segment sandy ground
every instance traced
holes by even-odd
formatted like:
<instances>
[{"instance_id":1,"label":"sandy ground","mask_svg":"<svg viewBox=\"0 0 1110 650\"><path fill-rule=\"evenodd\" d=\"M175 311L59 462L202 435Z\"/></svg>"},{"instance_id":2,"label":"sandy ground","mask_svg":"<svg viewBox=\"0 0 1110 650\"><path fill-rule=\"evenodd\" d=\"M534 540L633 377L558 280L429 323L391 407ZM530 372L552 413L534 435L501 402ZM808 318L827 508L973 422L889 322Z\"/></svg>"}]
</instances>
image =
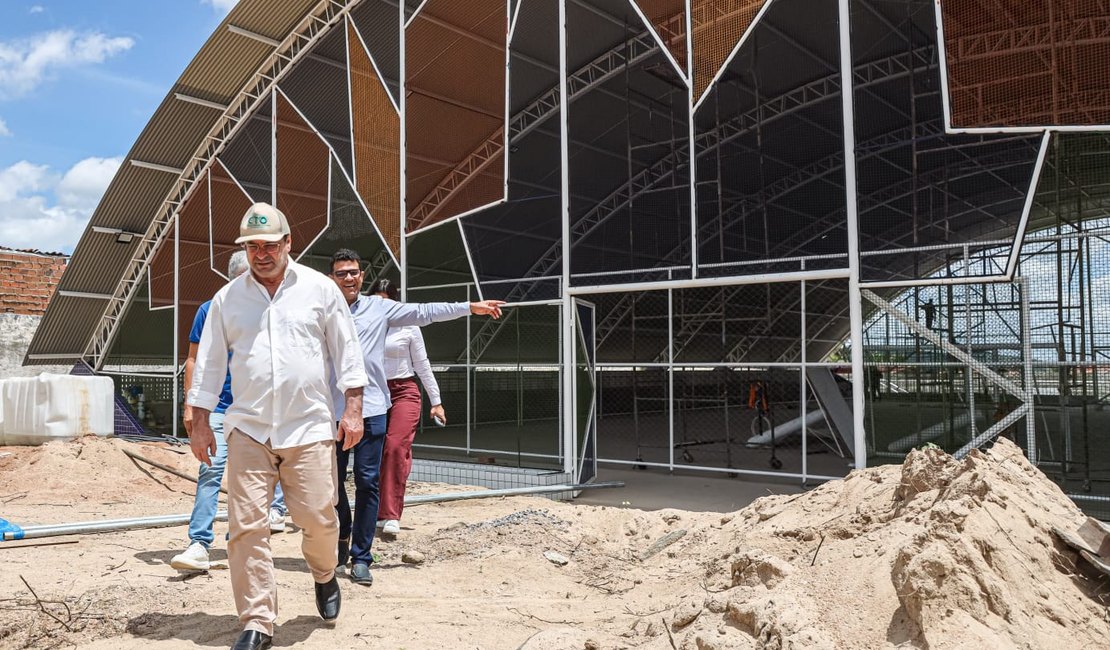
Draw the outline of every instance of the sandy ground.
<instances>
[{"instance_id":1,"label":"sandy ground","mask_svg":"<svg viewBox=\"0 0 1110 650\"><path fill-rule=\"evenodd\" d=\"M327 626L316 617L309 575L300 554L296 530L272 536L281 604L274 646L316 648L515 648L561 650L603 648L761 649L920 648L1110 648L1110 587L1050 533L1052 525L1075 529L1084 519L1074 505L1006 441L960 463L939 452L914 452L904 465L864 470L801 495L766 497L733 514L579 506L537 498L500 498L413 507L406 512L400 537L374 543L382 557L371 588L343 581L344 605L338 624ZM227 648L239 633L226 570L184 575L168 567L169 558L184 547L186 528L179 527L66 537L0 543L0 648ZM192 473L196 467L184 449L91 438L36 448L0 448L0 517L23 525L189 512L192 484L155 469L141 468L121 453L124 448ZM411 494L458 490L452 486L417 484ZM212 559L225 559L220 522ZM403 553L421 553L421 564L402 563Z\"/></svg>"}]
</instances>

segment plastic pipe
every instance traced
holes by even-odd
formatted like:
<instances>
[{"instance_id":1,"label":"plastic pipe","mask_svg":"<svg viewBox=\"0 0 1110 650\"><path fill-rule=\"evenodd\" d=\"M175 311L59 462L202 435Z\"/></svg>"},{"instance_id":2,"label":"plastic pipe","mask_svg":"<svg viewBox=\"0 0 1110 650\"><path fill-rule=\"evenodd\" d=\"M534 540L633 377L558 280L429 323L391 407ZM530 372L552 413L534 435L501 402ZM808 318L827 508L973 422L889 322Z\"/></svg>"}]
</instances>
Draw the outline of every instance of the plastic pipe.
<instances>
[{"instance_id":1,"label":"plastic pipe","mask_svg":"<svg viewBox=\"0 0 1110 650\"><path fill-rule=\"evenodd\" d=\"M82 534L134 529L163 527L187 524L190 519L190 513L150 517L69 523L65 524L29 526L18 530L5 530L3 534L4 541L74 534ZM592 489L624 487L624 482L614 481L582 484L568 484L487 490L405 497L404 504L408 506L444 502L497 497L564 492ZM216 521L227 521L227 510L221 510L216 513Z\"/></svg>"}]
</instances>

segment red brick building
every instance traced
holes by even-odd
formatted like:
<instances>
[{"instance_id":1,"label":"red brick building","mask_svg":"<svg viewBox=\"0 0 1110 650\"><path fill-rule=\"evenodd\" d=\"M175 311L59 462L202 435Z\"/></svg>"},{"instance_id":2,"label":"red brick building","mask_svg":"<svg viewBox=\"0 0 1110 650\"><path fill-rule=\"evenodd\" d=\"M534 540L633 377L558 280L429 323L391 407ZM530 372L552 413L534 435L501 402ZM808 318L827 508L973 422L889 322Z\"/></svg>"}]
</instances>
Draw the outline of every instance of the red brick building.
<instances>
[{"instance_id":1,"label":"red brick building","mask_svg":"<svg viewBox=\"0 0 1110 650\"><path fill-rule=\"evenodd\" d=\"M39 316L43 314L68 261L68 257L60 253L49 253L37 251L17 250L0 247L0 313Z\"/></svg>"}]
</instances>

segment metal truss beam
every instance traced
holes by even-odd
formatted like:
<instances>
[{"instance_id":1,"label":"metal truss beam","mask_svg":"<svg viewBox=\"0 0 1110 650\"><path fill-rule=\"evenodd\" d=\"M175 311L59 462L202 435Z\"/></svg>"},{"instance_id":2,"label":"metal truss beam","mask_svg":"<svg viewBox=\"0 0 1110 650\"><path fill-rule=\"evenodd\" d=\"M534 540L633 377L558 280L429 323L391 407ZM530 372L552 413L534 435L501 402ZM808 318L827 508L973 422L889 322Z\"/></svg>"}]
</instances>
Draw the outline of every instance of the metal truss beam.
<instances>
[{"instance_id":1,"label":"metal truss beam","mask_svg":"<svg viewBox=\"0 0 1110 650\"><path fill-rule=\"evenodd\" d=\"M504 150L504 129L498 129L445 175L443 179L426 195L408 217L414 223L409 231L418 229L430 223L446 203L479 174ZM611 79L629 66L638 64L653 55L658 44L649 30L623 42L587 64L567 78L568 92L571 102ZM540 126L550 118L558 114L560 86L556 85L509 119L510 142L515 142Z\"/></svg>"},{"instance_id":2,"label":"metal truss beam","mask_svg":"<svg viewBox=\"0 0 1110 650\"><path fill-rule=\"evenodd\" d=\"M1103 15L1055 21L1051 24L1033 25L965 36L952 40L946 47L956 60L961 62L1020 53L1036 52L1049 49L1058 44L1074 45L1098 45L1110 43L1110 16Z\"/></svg>"},{"instance_id":3,"label":"metal truss beam","mask_svg":"<svg viewBox=\"0 0 1110 650\"><path fill-rule=\"evenodd\" d=\"M710 131L698 135L695 140L696 157L707 155L721 146L755 130L758 126L838 96L840 89L839 71L773 98ZM637 196L671 178L674 171L683 160L688 160L688 147L678 146L675 150L633 176L574 223L571 228L572 237L579 240L590 235ZM857 89L903 77L935 66L932 44L856 66L852 72L855 78L853 86ZM478 359L504 325L502 321L486 321L472 340L469 352L471 361ZM560 263L562 250L561 243L557 242L525 273L524 278L548 276ZM509 302L519 302L526 298L530 290L526 281L515 286L505 299Z\"/></svg>"},{"instance_id":4,"label":"metal truss beam","mask_svg":"<svg viewBox=\"0 0 1110 650\"><path fill-rule=\"evenodd\" d=\"M143 279L155 252L176 218L181 207L227 142L250 117L260 102L266 98L279 79L333 26L339 21L358 0L322 0L314 6L248 80L201 142L168 194L133 253L116 288L113 292L86 348L85 358L91 357L93 369L99 370L122 321L126 309Z\"/></svg>"}]
</instances>

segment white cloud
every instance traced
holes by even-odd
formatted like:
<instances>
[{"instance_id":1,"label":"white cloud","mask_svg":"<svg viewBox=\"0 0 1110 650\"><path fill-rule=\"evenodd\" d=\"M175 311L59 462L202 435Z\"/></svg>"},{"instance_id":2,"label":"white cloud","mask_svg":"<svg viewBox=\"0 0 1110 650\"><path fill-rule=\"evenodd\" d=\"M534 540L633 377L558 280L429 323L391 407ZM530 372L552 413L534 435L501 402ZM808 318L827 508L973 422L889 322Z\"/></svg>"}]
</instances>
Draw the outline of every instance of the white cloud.
<instances>
[{"instance_id":1,"label":"white cloud","mask_svg":"<svg viewBox=\"0 0 1110 650\"><path fill-rule=\"evenodd\" d=\"M118 158L88 158L79 162L66 172L54 190L60 207L70 209L83 210L90 213L97 203L119 168L122 161Z\"/></svg>"},{"instance_id":2,"label":"white cloud","mask_svg":"<svg viewBox=\"0 0 1110 650\"><path fill-rule=\"evenodd\" d=\"M208 4L225 13L229 12L238 2L238 0L203 0L203 4Z\"/></svg>"},{"instance_id":3,"label":"white cloud","mask_svg":"<svg viewBox=\"0 0 1110 650\"><path fill-rule=\"evenodd\" d=\"M29 10L29 14L35 14L42 13L46 10L42 5L33 5Z\"/></svg>"},{"instance_id":4,"label":"white cloud","mask_svg":"<svg viewBox=\"0 0 1110 650\"><path fill-rule=\"evenodd\" d=\"M9 136L13 135L2 118L0 118L0 137Z\"/></svg>"},{"instance_id":5,"label":"white cloud","mask_svg":"<svg viewBox=\"0 0 1110 650\"><path fill-rule=\"evenodd\" d=\"M42 250L70 252L76 244L88 220L120 164L122 159L89 158L79 162L60 176L45 166L22 161L0 171L0 245L16 248L36 248Z\"/></svg>"},{"instance_id":6,"label":"white cloud","mask_svg":"<svg viewBox=\"0 0 1110 650\"><path fill-rule=\"evenodd\" d=\"M134 44L133 39L126 37L110 37L98 32L78 34L71 30L50 31L24 40L0 42L0 99L18 97L31 91L58 69L83 65L101 63L108 58L131 48Z\"/></svg>"}]
</instances>

